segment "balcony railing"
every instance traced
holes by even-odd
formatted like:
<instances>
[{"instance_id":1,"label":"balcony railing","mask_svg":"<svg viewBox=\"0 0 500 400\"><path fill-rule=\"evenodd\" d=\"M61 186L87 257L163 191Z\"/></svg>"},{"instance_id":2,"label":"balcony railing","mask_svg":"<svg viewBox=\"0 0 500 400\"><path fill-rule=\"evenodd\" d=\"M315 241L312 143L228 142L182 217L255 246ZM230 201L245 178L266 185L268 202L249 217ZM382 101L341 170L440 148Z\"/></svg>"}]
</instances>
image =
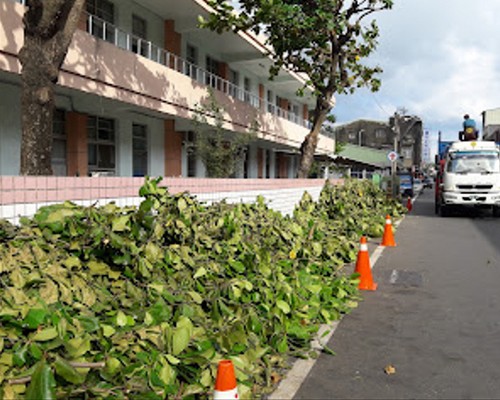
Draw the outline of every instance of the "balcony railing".
<instances>
[{"instance_id":1,"label":"balcony railing","mask_svg":"<svg viewBox=\"0 0 500 400\"><path fill-rule=\"evenodd\" d=\"M274 104L270 103L254 94L241 88L237 85L217 75L207 71L192 63L172 53L149 41L125 31L117 27L94 15L87 14L87 27L88 33L101 39L109 42L125 50L130 51L154 61L189 76L194 80L201 83L223 92L227 95L249 104L258 109L263 109L280 117L288 120L305 127L310 128L310 122L296 114L287 110L280 108Z\"/></svg>"},{"instance_id":2,"label":"balcony railing","mask_svg":"<svg viewBox=\"0 0 500 400\"><path fill-rule=\"evenodd\" d=\"M197 65L189 62L178 56L149 41L125 31L102 19L94 15L86 13L86 27L89 34L111 43L127 51L133 52L191 77L193 80L211 87L241 101L249 104L257 109L261 109L280 117L307 128L311 127L310 121L304 119L300 116L288 110L281 108L274 104L252 93L241 88L237 85L231 82L201 68ZM16 2L26 5L27 0L15 0Z\"/></svg>"}]
</instances>

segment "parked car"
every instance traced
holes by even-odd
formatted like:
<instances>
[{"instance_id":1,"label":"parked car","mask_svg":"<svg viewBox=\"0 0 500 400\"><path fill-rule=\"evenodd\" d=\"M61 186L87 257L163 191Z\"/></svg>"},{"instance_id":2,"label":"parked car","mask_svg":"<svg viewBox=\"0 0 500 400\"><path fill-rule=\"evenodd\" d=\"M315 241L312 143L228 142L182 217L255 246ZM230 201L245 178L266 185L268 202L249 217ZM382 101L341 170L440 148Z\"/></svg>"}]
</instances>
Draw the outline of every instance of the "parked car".
<instances>
[{"instance_id":1,"label":"parked car","mask_svg":"<svg viewBox=\"0 0 500 400\"><path fill-rule=\"evenodd\" d=\"M419 178L415 178L413 181L413 186L414 192L418 193L419 192L423 191L424 187L422 180Z\"/></svg>"},{"instance_id":2,"label":"parked car","mask_svg":"<svg viewBox=\"0 0 500 400\"><path fill-rule=\"evenodd\" d=\"M405 198L409 196L409 197L413 197L414 193L413 178L411 174L403 172L398 174L400 192L401 196Z\"/></svg>"},{"instance_id":3,"label":"parked car","mask_svg":"<svg viewBox=\"0 0 500 400\"><path fill-rule=\"evenodd\" d=\"M434 183L432 178L430 177L425 177L423 182L424 186L424 188L431 188L433 187L433 183Z\"/></svg>"}]
</instances>

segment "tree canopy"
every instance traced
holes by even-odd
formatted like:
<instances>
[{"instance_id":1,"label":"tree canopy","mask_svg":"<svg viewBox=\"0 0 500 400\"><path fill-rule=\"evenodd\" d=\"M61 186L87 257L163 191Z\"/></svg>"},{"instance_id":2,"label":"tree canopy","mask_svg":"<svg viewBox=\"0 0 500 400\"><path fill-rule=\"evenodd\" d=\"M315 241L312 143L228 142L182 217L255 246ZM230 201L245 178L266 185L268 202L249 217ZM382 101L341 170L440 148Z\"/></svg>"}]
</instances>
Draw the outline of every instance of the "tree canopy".
<instances>
[{"instance_id":1,"label":"tree canopy","mask_svg":"<svg viewBox=\"0 0 500 400\"><path fill-rule=\"evenodd\" d=\"M282 68L308 75L306 85L313 89L316 100L316 105L312 115L312 128L302 144L301 151L302 155L298 173L298 177L306 177L313 160L321 128L334 104L334 94L351 94L358 88L367 87L375 92L379 89L381 82L378 76L383 70L378 66L371 66L363 61L376 49L379 32L375 19L368 20L373 13L392 8L393 0L240 0L236 2L229 2L225 0L206 0L215 12L205 20L201 18L201 26L205 27L220 33L227 31L249 31L266 36L270 50L269 55L273 61L270 71L270 79L274 78ZM298 94L303 94L303 88Z\"/></svg>"}]
</instances>

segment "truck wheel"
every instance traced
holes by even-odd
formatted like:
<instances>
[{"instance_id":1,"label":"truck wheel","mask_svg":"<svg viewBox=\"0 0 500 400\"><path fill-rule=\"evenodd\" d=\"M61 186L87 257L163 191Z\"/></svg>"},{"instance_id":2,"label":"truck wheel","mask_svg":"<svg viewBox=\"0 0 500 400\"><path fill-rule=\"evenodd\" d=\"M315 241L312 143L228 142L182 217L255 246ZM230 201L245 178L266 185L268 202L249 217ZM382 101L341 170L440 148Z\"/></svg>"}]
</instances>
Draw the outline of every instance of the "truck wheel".
<instances>
[{"instance_id":1,"label":"truck wheel","mask_svg":"<svg viewBox=\"0 0 500 400\"><path fill-rule=\"evenodd\" d=\"M492 210L492 213L493 217L500 217L500 207L496 207L494 206Z\"/></svg>"}]
</instances>

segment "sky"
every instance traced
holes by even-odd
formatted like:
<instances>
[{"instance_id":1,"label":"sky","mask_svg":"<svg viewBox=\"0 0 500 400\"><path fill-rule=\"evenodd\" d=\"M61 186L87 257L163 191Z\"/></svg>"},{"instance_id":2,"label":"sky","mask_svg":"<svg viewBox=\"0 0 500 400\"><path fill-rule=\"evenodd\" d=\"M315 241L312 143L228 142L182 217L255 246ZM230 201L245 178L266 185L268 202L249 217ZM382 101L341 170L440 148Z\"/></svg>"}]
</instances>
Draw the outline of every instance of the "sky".
<instances>
[{"instance_id":1,"label":"sky","mask_svg":"<svg viewBox=\"0 0 500 400\"><path fill-rule=\"evenodd\" d=\"M464 114L469 114L481 127L483 111L500 107L500 26L498 18L500 14L500 0L394 0L394 8L373 14L380 29L379 43L376 51L365 61L370 65L379 65L384 71L379 77L382 81L381 89L374 93L366 89L360 89L352 95L336 96L336 105L333 111L339 125L359 119L367 119L385 121L398 109L405 108L408 114L420 117L424 125L424 131L428 131L431 153L437 148L437 133L441 130L443 140L455 140L461 128Z\"/></svg>"}]
</instances>

